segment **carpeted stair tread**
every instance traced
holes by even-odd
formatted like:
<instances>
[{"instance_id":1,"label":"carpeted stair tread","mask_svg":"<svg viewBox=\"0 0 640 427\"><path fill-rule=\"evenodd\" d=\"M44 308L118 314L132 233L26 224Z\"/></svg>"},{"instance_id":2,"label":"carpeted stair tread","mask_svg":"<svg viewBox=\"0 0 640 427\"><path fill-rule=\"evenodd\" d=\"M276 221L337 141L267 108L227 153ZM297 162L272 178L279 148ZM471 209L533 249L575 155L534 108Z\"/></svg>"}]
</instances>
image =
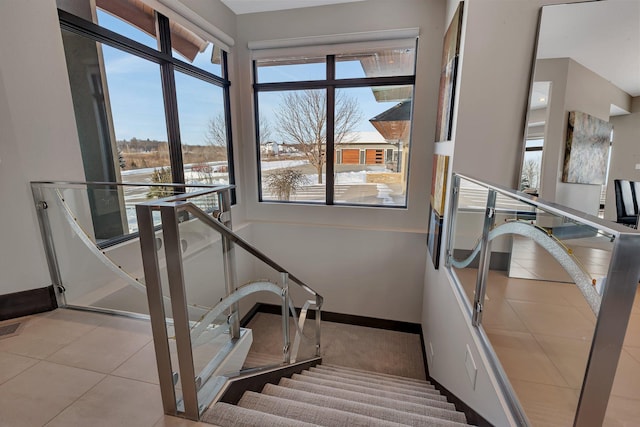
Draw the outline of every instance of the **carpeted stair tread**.
<instances>
[{"instance_id":1,"label":"carpeted stair tread","mask_svg":"<svg viewBox=\"0 0 640 427\"><path fill-rule=\"evenodd\" d=\"M401 378L389 377L373 372L359 372L341 369L323 365L318 365L314 368L336 374L347 375L366 378L373 378L382 381L399 384L414 386L418 387L435 389L435 386L427 381L408 378Z\"/></svg>"},{"instance_id":2,"label":"carpeted stair tread","mask_svg":"<svg viewBox=\"0 0 640 427\"><path fill-rule=\"evenodd\" d=\"M342 377L319 372L304 371L300 374L307 376L329 380L338 381L344 384L348 384L380 390L388 391L418 397L430 398L433 396L441 396L438 390L433 389L417 390L401 386L393 386L381 384L377 384L369 382L365 379L359 380Z\"/></svg>"},{"instance_id":3,"label":"carpeted stair tread","mask_svg":"<svg viewBox=\"0 0 640 427\"><path fill-rule=\"evenodd\" d=\"M381 427L391 427L402 426L403 424L386 421L366 416L300 402L247 391L238 403L238 406L279 416L289 418L303 422L330 427L343 426L356 427L360 426Z\"/></svg>"},{"instance_id":4,"label":"carpeted stair tread","mask_svg":"<svg viewBox=\"0 0 640 427\"><path fill-rule=\"evenodd\" d=\"M327 367L336 370L355 372L359 374L373 374L377 376L408 381L411 382L415 382L419 384L430 384L428 381L421 379L414 378L378 372L349 367L323 363L321 366Z\"/></svg>"},{"instance_id":5,"label":"carpeted stair tread","mask_svg":"<svg viewBox=\"0 0 640 427\"><path fill-rule=\"evenodd\" d=\"M300 421L282 417L237 406L221 402L218 402L203 415L202 421L211 424L222 427L261 427L265 426L276 427L301 427L314 426L314 424L305 423Z\"/></svg>"},{"instance_id":6,"label":"carpeted stair tread","mask_svg":"<svg viewBox=\"0 0 640 427\"><path fill-rule=\"evenodd\" d=\"M329 395L358 402L374 404L378 406L386 407L424 415L431 415L431 408L445 410L455 412L455 407L453 403L437 400L422 401L418 403L402 400L397 400L392 397L384 396L377 396L365 393L333 388L328 386L299 381L287 378L282 378L279 383L280 386L293 389L310 392L316 394Z\"/></svg>"},{"instance_id":7,"label":"carpeted stair tread","mask_svg":"<svg viewBox=\"0 0 640 427\"><path fill-rule=\"evenodd\" d=\"M373 404L358 402L347 400L331 395L322 395L283 387L271 384L267 384L262 391L262 394L306 403L318 406L344 411L408 425L435 426L459 426L466 425L466 420L463 414L455 412L440 410L439 418L433 415L428 416L397 410L392 408L380 407Z\"/></svg>"},{"instance_id":8,"label":"carpeted stair tread","mask_svg":"<svg viewBox=\"0 0 640 427\"><path fill-rule=\"evenodd\" d=\"M420 392L437 392L434 386L427 384L408 383L376 377L375 375L364 375L348 373L340 371L334 371L317 367L311 367L308 371L342 378L368 382L368 384L377 384L403 388Z\"/></svg>"},{"instance_id":9,"label":"carpeted stair tread","mask_svg":"<svg viewBox=\"0 0 640 427\"><path fill-rule=\"evenodd\" d=\"M365 387L349 384L345 384L341 382L323 379L305 375L293 374L292 379L336 388L346 390L391 398L396 400L414 402L412 403L426 404L430 401L446 401L446 397L439 395L431 395L428 397L418 397L405 394L382 390L375 388Z\"/></svg>"}]
</instances>

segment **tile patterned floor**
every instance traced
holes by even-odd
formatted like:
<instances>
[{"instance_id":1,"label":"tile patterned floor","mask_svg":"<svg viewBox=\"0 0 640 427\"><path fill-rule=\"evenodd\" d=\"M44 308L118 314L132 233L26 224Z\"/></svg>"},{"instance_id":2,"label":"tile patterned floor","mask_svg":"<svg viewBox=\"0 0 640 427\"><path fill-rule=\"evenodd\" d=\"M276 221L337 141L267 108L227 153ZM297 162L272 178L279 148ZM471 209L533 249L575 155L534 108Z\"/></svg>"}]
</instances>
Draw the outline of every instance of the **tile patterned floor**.
<instances>
[{"instance_id":1,"label":"tile patterned floor","mask_svg":"<svg viewBox=\"0 0 640 427\"><path fill-rule=\"evenodd\" d=\"M0 340L0 427L79 426L193 427L210 425L163 415L150 322L87 312L59 309L52 312L1 322L0 326L18 321L23 323L19 334ZM419 335L324 322L323 338L325 360L338 365L364 367L377 371L425 379ZM259 313L250 325L254 331L254 349L264 353L281 353L280 317ZM372 350L377 356L374 360L370 356ZM369 360L370 367L361 363Z\"/></svg>"},{"instance_id":2,"label":"tile patterned floor","mask_svg":"<svg viewBox=\"0 0 640 427\"><path fill-rule=\"evenodd\" d=\"M587 361L596 319L579 290L571 283L565 283L507 277L506 272L490 271L483 322L485 330L533 426L571 426L577 403ZM640 421L640 298L636 297L604 423L605 426L636 426ZM464 286L468 299L472 300L477 269L462 269L455 271Z\"/></svg>"},{"instance_id":3,"label":"tile patterned floor","mask_svg":"<svg viewBox=\"0 0 640 427\"><path fill-rule=\"evenodd\" d=\"M107 426L192 427L210 425L164 416L162 408L149 322L71 310L56 310L52 312L1 322L0 326L18 321L24 323L19 335L0 339L0 427L56 426Z\"/></svg>"},{"instance_id":4,"label":"tile patterned floor","mask_svg":"<svg viewBox=\"0 0 640 427\"><path fill-rule=\"evenodd\" d=\"M162 410L149 322L71 310L57 310L52 312L1 322L0 326L17 321L23 322L18 335L0 339L0 426L108 426L191 427L208 425L165 416ZM491 271L484 322L487 333L534 426L570 426L576 405L596 319L573 284L509 278L504 273ZM640 420L640 298L636 298L605 421L605 426L633 426ZM325 349L338 361L345 362L339 339L327 340ZM466 269L456 271L464 283L473 284L474 270ZM373 339L379 343L389 341L378 334ZM349 329L340 328L340 333L350 335Z\"/></svg>"}]
</instances>

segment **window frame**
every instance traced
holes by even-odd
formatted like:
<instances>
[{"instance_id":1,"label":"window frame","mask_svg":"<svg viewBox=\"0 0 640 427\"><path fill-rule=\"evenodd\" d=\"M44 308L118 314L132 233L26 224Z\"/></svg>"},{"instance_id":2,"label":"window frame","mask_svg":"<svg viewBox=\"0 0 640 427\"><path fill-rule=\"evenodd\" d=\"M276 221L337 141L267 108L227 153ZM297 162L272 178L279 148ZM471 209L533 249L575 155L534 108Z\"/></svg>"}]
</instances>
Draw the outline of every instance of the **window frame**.
<instances>
[{"instance_id":1,"label":"window frame","mask_svg":"<svg viewBox=\"0 0 640 427\"><path fill-rule=\"evenodd\" d=\"M415 96L416 67L417 61L418 41L416 38L414 48L414 55L413 74L409 75L386 76L382 77L336 78L336 53L324 54L326 66L326 79L298 81L258 83L258 59L252 59L252 78L255 134L257 161L258 197L259 203L301 204L323 206L332 205L370 208L394 208L406 209L408 205L409 171L411 167L407 167L406 193L404 205L390 205L334 202L335 184L335 172L334 167L336 163L334 133L335 94L337 89L347 89L367 87L394 86L412 86L412 100ZM326 93L327 111L326 123L325 172L326 178L324 183L325 189L325 203L318 202L277 200L263 200L260 142L259 101L259 94L265 92L312 90L324 89ZM412 105L411 118L411 124L413 124L413 107ZM288 55L282 54L279 58L286 59ZM410 155L407 164L410 164ZM411 145L411 135L409 140Z\"/></svg>"},{"instance_id":2,"label":"window frame","mask_svg":"<svg viewBox=\"0 0 640 427\"><path fill-rule=\"evenodd\" d=\"M169 19L157 11L155 13L158 32L159 51L134 40L58 8L58 15L61 30L68 31L157 64L160 66L163 99L164 101L171 169L173 182L179 184L185 184L182 154L182 147L179 124L177 98L174 72L178 71L195 78L222 88L226 131L226 140L228 164L229 185L235 186L235 172L233 152L231 119L230 110L230 87L227 52L222 49L222 76L219 76L174 57L171 49ZM232 204L236 203L236 192L232 189Z\"/></svg>"}]
</instances>

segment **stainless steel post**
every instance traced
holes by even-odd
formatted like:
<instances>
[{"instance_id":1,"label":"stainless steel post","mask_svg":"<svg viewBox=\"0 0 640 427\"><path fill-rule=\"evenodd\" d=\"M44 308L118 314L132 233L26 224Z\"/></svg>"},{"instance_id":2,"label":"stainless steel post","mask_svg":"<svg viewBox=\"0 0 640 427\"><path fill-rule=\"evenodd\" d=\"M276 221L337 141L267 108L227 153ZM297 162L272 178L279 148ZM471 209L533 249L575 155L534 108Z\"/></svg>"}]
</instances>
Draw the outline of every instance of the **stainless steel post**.
<instances>
[{"instance_id":1,"label":"stainless steel post","mask_svg":"<svg viewBox=\"0 0 640 427\"><path fill-rule=\"evenodd\" d=\"M227 236L223 235L221 237L224 267L226 291L227 296L231 294L235 291L236 281L236 269L234 244ZM229 189L218 192L219 208L221 212L220 220L227 228L232 229L231 212L231 197ZM239 303L236 302L230 307L228 315L230 330L231 339L240 339L239 309Z\"/></svg>"},{"instance_id":2,"label":"stainless steel post","mask_svg":"<svg viewBox=\"0 0 640 427\"><path fill-rule=\"evenodd\" d=\"M316 299L315 322L315 326L316 332L315 330L316 340L316 356L321 356L321 310L323 302L323 298L319 295L316 295Z\"/></svg>"},{"instance_id":3,"label":"stainless steel post","mask_svg":"<svg viewBox=\"0 0 640 427\"><path fill-rule=\"evenodd\" d=\"M144 273L146 292L149 309L161 394L164 412L170 415L177 415L177 409L170 352L166 324L166 320L156 244L156 237L152 215L152 207L139 204L136 208Z\"/></svg>"},{"instance_id":4,"label":"stainless steel post","mask_svg":"<svg viewBox=\"0 0 640 427\"><path fill-rule=\"evenodd\" d=\"M633 233L619 234L613 250L605 288L601 304L576 414L574 425L578 427L595 426L602 426L607 408L630 316L640 277L640 263L629 254L638 254L640 250L640 235Z\"/></svg>"},{"instance_id":5,"label":"stainless steel post","mask_svg":"<svg viewBox=\"0 0 640 427\"><path fill-rule=\"evenodd\" d=\"M451 190L449 212L448 221L449 221L446 252L445 263L445 267L451 267L451 259L454 255L454 246L455 242L454 238L455 234L455 229L459 199L460 189L460 177L453 173L453 183Z\"/></svg>"},{"instance_id":6,"label":"stainless steel post","mask_svg":"<svg viewBox=\"0 0 640 427\"><path fill-rule=\"evenodd\" d=\"M496 191L491 189L488 192L481 243L481 247L475 292L473 311L473 317L472 321L474 326L479 326L482 321L482 315L486 289L491 253L491 241L488 240L489 233L495 222L495 213Z\"/></svg>"},{"instance_id":7,"label":"stainless steel post","mask_svg":"<svg viewBox=\"0 0 640 427\"><path fill-rule=\"evenodd\" d=\"M284 363L289 364L290 362L290 345L289 310L289 296L288 273L284 272L285 273L281 273L282 287L282 319L283 341L283 349Z\"/></svg>"},{"instance_id":8,"label":"stainless steel post","mask_svg":"<svg viewBox=\"0 0 640 427\"><path fill-rule=\"evenodd\" d=\"M48 206L43 193L42 188L36 185L32 184L32 192L38 217L39 226L42 238L49 271L52 284L54 286L57 304L60 307L65 307L67 304L64 292L65 290L63 285L52 234L50 221L47 210Z\"/></svg>"},{"instance_id":9,"label":"stainless steel post","mask_svg":"<svg viewBox=\"0 0 640 427\"><path fill-rule=\"evenodd\" d=\"M174 327L181 381L184 406L184 417L194 420L199 420L199 411L196 380L193 360L192 347L184 279L182 259L182 249L180 241L178 214L177 208L173 204L160 207L161 214L167 270L174 323Z\"/></svg>"}]
</instances>

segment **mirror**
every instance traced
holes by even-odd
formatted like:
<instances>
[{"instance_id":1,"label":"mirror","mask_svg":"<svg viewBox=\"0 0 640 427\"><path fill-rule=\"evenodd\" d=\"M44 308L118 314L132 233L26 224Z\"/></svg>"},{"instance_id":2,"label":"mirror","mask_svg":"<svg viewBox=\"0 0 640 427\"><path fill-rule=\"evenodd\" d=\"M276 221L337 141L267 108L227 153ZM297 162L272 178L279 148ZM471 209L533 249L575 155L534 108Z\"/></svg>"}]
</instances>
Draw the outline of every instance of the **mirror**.
<instances>
[{"instance_id":1,"label":"mirror","mask_svg":"<svg viewBox=\"0 0 640 427\"><path fill-rule=\"evenodd\" d=\"M545 199L594 215L603 215L601 205L606 205L605 218L615 220L615 199L612 187L614 179L640 180L640 148L638 139L640 128L640 1L610 0L546 6L542 10L525 135L520 189ZM601 182L596 181L590 184L562 182L569 111L579 111L613 125L613 139L610 151L600 154L600 158L592 157L577 166L583 173L597 167L610 171Z\"/></svg>"},{"instance_id":2,"label":"mirror","mask_svg":"<svg viewBox=\"0 0 640 427\"><path fill-rule=\"evenodd\" d=\"M640 1L608 0L546 6L542 8L530 93L521 168L520 190L592 215L598 215L612 221L616 221L616 206L613 185L614 178L640 182ZM589 152L577 166L579 172L584 174L597 169L601 178L590 183L567 182L565 173L568 139L573 137L569 124L570 112L586 113L589 119L606 127L612 125L613 132L609 131L598 152ZM537 216L536 223L572 249L587 247L590 254L600 251L607 257L610 244L606 237L589 235L573 227L564 218ZM564 271L556 274L540 268L541 260L531 261L529 253L514 241L509 268L509 276L564 282L568 280ZM590 260L582 259L584 266L595 279L605 273L590 265ZM568 153L573 157L577 140L572 138L572 150Z\"/></svg>"}]
</instances>

